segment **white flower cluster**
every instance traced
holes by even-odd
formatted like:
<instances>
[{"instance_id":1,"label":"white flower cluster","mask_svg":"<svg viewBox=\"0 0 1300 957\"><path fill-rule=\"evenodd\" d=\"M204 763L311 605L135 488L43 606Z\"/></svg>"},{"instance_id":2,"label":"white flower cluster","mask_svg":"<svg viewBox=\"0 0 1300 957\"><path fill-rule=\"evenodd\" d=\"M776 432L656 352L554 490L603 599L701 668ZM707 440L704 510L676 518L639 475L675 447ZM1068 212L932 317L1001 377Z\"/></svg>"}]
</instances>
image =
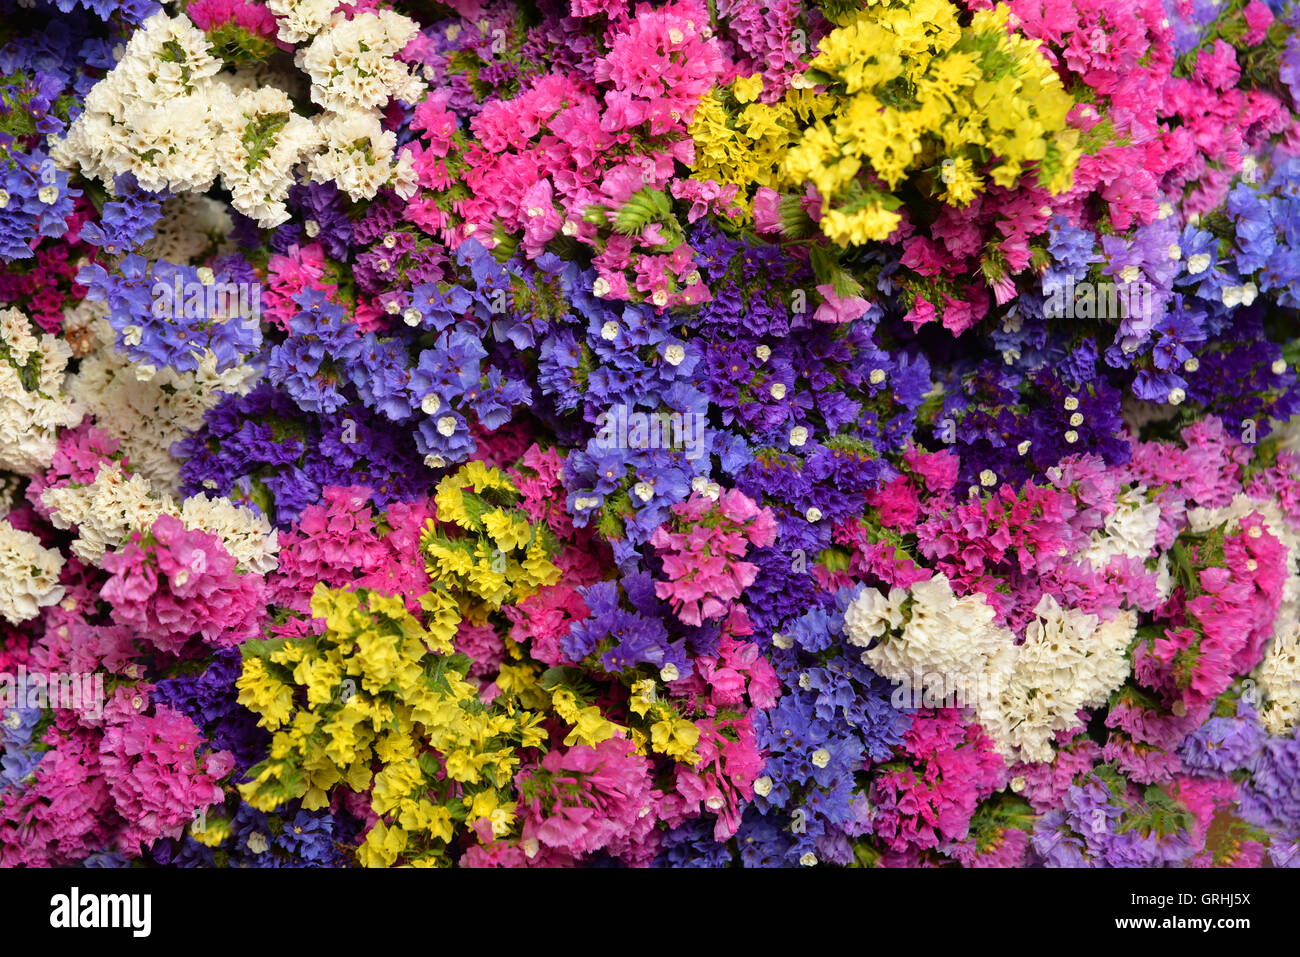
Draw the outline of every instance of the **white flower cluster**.
<instances>
[{"instance_id":1,"label":"white flower cluster","mask_svg":"<svg viewBox=\"0 0 1300 957\"><path fill-rule=\"evenodd\" d=\"M995 613L980 593L957 599L946 577L940 574L905 591L894 588L888 596L868 588L846 610L844 630L849 643L865 648L861 659L878 674L899 685L925 692L925 701L903 698L905 705L930 704L929 694L937 684L940 698L956 694L956 700L942 700L940 706L969 706L1008 761L1042 762L1053 759L1052 735L1078 724L1077 711L1102 705L1130 673L1126 650L1136 630L1136 614L1127 611L1104 623L1095 616L1062 607L1048 594L1041 597L1023 643L1017 647L1012 631L996 623Z\"/></svg>"},{"instance_id":2,"label":"white flower cluster","mask_svg":"<svg viewBox=\"0 0 1300 957\"><path fill-rule=\"evenodd\" d=\"M408 151L402 151L395 165L393 161L397 149L396 134L382 128L378 113L352 111L344 114L324 114L316 119L323 150L309 158L307 168L310 179L319 183L331 182L355 201L373 198L381 187L391 184L397 194L404 199L414 195L417 185L415 171Z\"/></svg>"},{"instance_id":3,"label":"white flower cluster","mask_svg":"<svg viewBox=\"0 0 1300 957\"><path fill-rule=\"evenodd\" d=\"M297 65L311 77L311 100L327 111L342 114L357 111L378 111L394 98L413 104L419 102L425 91L425 83L410 72L407 66L394 58L418 32L418 24L406 17L388 10L377 13L368 12L351 19L338 19L299 55Z\"/></svg>"},{"instance_id":4,"label":"white flower cluster","mask_svg":"<svg viewBox=\"0 0 1300 957\"><path fill-rule=\"evenodd\" d=\"M1300 722L1300 622L1295 619L1295 608L1291 607L1291 618L1284 622L1280 614L1271 644L1263 660L1254 673L1254 679L1257 684L1257 703L1262 705L1261 720L1266 730L1273 735L1288 735Z\"/></svg>"},{"instance_id":5,"label":"white flower cluster","mask_svg":"<svg viewBox=\"0 0 1300 957\"><path fill-rule=\"evenodd\" d=\"M894 682L913 682L916 676L941 675L951 684L961 687L979 686L979 698L991 697L996 690L984 686L984 679L1002 672L994 664L1009 654L1015 643L1011 631L994 623L995 611L979 593L957 599L946 576L940 574L911 586L909 616L902 622L905 595L895 588L887 599L874 589L867 588L846 610L844 630L849 643L866 649L861 659L877 673Z\"/></svg>"},{"instance_id":6,"label":"white flower cluster","mask_svg":"<svg viewBox=\"0 0 1300 957\"><path fill-rule=\"evenodd\" d=\"M205 35L183 15L154 14L135 32L117 64L87 95L86 108L52 152L58 164L111 184L116 175L132 171L143 189L176 193L205 192L219 179L232 194L232 207L266 227L278 226L290 217L285 202L297 169L305 162L314 181L337 181L354 200L373 198L381 186L392 184L405 199L415 192L415 173L407 152L395 163L396 137L381 127L380 110L393 95L417 103L426 86L394 57L419 30L415 22L391 11L329 21L329 9L311 3L286 7L288 30L297 40L316 39L298 55L297 65L311 76L311 98L327 111L311 120L294 112L289 94L267 82L266 71L223 72L223 62L213 55Z\"/></svg>"},{"instance_id":7,"label":"white flower cluster","mask_svg":"<svg viewBox=\"0 0 1300 957\"><path fill-rule=\"evenodd\" d=\"M74 399L63 393L66 366L72 351L61 338L44 334L37 340L26 316L17 309L0 310L0 468L29 476L50 466L56 447L56 428L76 426L84 414Z\"/></svg>"},{"instance_id":8,"label":"white flower cluster","mask_svg":"<svg viewBox=\"0 0 1300 957\"><path fill-rule=\"evenodd\" d=\"M1100 707L1127 678L1131 667L1126 652L1137 628L1137 615L1128 610L1105 622L1075 609L1063 609L1052 596L1044 594L1035 609L1035 618L1027 625L1025 642L1014 648L1014 656L1001 662L1007 673L996 701L980 707L980 721L1008 760L1043 762L1053 759L1052 735L1077 726L1079 709Z\"/></svg>"},{"instance_id":9,"label":"white flower cluster","mask_svg":"<svg viewBox=\"0 0 1300 957\"><path fill-rule=\"evenodd\" d=\"M1104 529L1093 532L1090 545L1076 557L1088 560L1095 570L1104 568L1113 556L1124 556L1146 561L1156 550L1156 535L1161 514L1158 504L1148 500L1145 487L1139 486L1124 491L1117 499L1117 507L1105 520Z\"/></svg>"},{"instance_id":10,"label":"white flower cluster","mask_svg":"<svg viewBox=\"0 0 1300 957\"><path fill-rule=\"evenodd\" d=\"M84 110L51 155L66 168L79 163L84 173L110 183L116 175L131 171L145 190L204 191L212 185L218 172L213 142L222 117L228 113L230 93L216 77L224 64L212 55L205 35L183 16L172 18L160 12L147 19L132 36L116 66L88 92Z\"/></svg>"},{"instance_id":11,"label":"white flower cluster","mask_svg":"<svg viewBox=\"0 0 1300 957\"><path fill-rule=\"evenodd\" d=\"M45 489L41 495L42 503L51 510L51 522L58 528L76 528L78 537L70 546L72 553L81 560L93 564L99 564L107 550L116 548L125 542L133 531L149 528L165 509L163 501L152 495L148 481L139 475L125 476L117 464L103 464L91 485Z\"/></svg>"},{"instance_id":12,"label":"white flower cluster","mask_svg":"<svg viewBox=\"0 0 1300 957\"><path fill-rule=\"evenodd\" d=\"M285 200L294 181L294 169L318 147L319 136L313 122L294 112L288 95L274 86L243 90L234 96L231 111L216 142L216 154L224 185L230 190L234 207L264 227L278 226L290 218Z\"/></svg>"},{"instance_id":13,"label":"white flower cluster","mask_svg":"<svg viewBox=\"0 0 1300 957\"><path fill-rule=\"evenodd\" d=\"M278 532L272 528L267 518L239 506L220 496L209 497L202 493L184 499L177 514L186 529L207 531L221 538L227 551L234 557L241 570L264 576L275 570L278 565Z\"/></svg>"},{"instance_id":14,"label":"white flower cluster","mask_svg":"<svg viewBox=\"0 0 1300 957\"><path fill-rule=\"evenodd\" d=\"M170 453L172 445L200 427L205 413L219 403L223 394L245 394L251 387L257 370L240 365L217 373L215 354L209 352L201 358L198 371L181 373L165 367L147 381L139 379L132 364L113 349L114 331L102 318L93 325L97 340L97 351L82 360L78 372L69 379L67 390L95 416L97 426L119 441L134 470L147 479L154 490L175 492L179 479L179 463Z\"/></svg>"},{"instance_id":15,"label":"white flower cluster","mask_svg":"<svg viewBox=\"0 0 1300 957\"><path fill-rule=\"evenodd\" d=\"M284 42L296 44L310 39L330 24L334 8L338 5L337 0L267 0L267 9L277 18L278 28L278 39Z\"/></svg>"},{"instance_id":16,"label":"white flower cluster","mask_svg":"<svg viewBox=\"0 0 1300 957\"><path fill-rule=\"evenodd\" d=\"M205 195L190 193L168 198L162 205L162 216L154 226L154 236L140 246L137 253L148 260L163 260L173 263L190 263L213 256L225 256L235 251L236 245L231 236L233 225L226 204Z\"/></svg>"},{"instance_id":17,"label":"white flower cluster","mask_svg":"<svg viewBox=\"0 0 1300 957\"><path fill-rule=\"evenodd\" d=\"M35 534L14 528L7 520L0 519L0 615L13 625L37 617L41 608L58 602L64 597L64 588L58 582L64 559L58 551L44 548Z\"/></svg>"},{"instance_id":18,"label":"white flower cluster","mask_svg":"<svg viewBox=\"0 0 1300 957\"><path fill-rule=\"evenodd\" d=\"M373 198L380 188L388 184L404 199L414 195L418 183L408 150L398 155L395 133L383 129L380 110L394 97L415 104L425 93L425 83L394 58L419 30L414 21L388 10L380 13L364 13L352 19L337 18L294 61L311 79L310 99L327 111L314 118L322 151L310 158L307 168L309 178L316 182L333 182L355 201Z\"/></svg>"},{"instance_id":19,"label":"white flower cluster","mask_svg":"<svg viewBox=\"0 0 1300 957\"><path fill-rule=\"evenodd\" d=\"M178 509L171 496L154 494L148 481L138 473L127 477L116 463L107 463L101 466L93 482L88 485L46 489L42 494L42 503L51 510L51 521L58 528L76 528L78 538L70 546L74 555L91 564L100 564L106 551L123 545L133 532L150 528L159 515L166 513L178 517L186 528L208 531L220 536L226 548L244 570L263 575L277 568L278 534L265 518L220 498L213 499L200 495L186 499Z\"/></svg>"}]
</instances>

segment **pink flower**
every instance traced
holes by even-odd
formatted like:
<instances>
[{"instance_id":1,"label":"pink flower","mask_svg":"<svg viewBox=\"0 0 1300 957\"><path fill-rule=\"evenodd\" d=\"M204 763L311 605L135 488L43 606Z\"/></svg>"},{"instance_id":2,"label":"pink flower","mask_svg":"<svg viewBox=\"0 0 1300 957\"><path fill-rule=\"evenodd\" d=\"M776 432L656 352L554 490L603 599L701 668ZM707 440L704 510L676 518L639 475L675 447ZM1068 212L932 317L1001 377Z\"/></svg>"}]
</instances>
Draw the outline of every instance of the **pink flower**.
<instances>
[{"instance_id":1,"label":"pink flower","mask_svg":"<svg viewBox=\"0 0 1300 957\"><path fill-rule=\"evenodd\" d=\"M780 213L781 196L776 191L768 187L759 187L756 191L752 205L753 217L756 230L761 234L771 235L780 233L782 223Z\"/></svg>"},{"instance_id":2,"label":"pink flower","mask_svg":"<svg viewBox=\"0 0 1300 957\"><path fill-rule=\"evenodd\" d=\"M912 308L905 314L904 319L913 326L914 330L918 330L924 325L934 320L936 315L935 306L924 297L918 296Z\"/></svg>"},{"instance_id":3,"label":"pink flower","mask_svg":"<svg viewBox=\"0 0 1300 957\"><path fill-rule=\"evenodd\" d=\"M870 303L864 298L857 296L839 297L832 284L823 284L816 287L817 292L823 297L823 302L818 306L813 318L818 321L830 323L843 323L850 322L866 314L870 308Z\"/></svg>"}]
</instances>

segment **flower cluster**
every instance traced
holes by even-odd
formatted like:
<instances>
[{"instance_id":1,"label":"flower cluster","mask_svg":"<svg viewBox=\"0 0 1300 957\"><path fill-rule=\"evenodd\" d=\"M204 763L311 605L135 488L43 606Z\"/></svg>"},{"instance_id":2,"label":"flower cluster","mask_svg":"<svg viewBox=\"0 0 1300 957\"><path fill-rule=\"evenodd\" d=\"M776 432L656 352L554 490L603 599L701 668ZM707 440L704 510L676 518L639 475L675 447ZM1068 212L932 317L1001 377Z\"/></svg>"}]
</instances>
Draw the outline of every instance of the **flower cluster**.
<instances>
[{"instance_id":1,"label":"flower cluster","mask_svg":"<svg viewBox=\"0 0 1300 957\"><path fill-rule=\"evenodd\" d=\"M871 0L457 0L448 4L320 0L62 1L17 5L0 48L0 866L323 867L1300 866L1300 14L1280 0Z\"/></svg>"}]
</instances>

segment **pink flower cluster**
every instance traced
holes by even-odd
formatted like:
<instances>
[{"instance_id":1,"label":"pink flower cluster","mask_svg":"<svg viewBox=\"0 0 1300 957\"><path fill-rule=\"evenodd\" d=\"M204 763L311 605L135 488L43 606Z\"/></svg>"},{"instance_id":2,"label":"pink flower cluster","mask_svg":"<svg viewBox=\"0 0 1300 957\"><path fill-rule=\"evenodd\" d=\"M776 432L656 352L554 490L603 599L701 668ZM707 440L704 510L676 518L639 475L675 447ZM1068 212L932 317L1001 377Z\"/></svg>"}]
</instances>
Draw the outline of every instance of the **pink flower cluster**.
<instances>
[{"instance_id":1,"label":"pink flower cluster","mask_svg":"<svg viewBox=\"0 0 1300 957\"><path fill-rule=\"evenodd\" d=\"M201 753L206 742L190 719L160 704L149 714L148 686L140 683L133 688L120 687L105 705L99 718L60 710L43 737L50 749L36 769L29 785L0 803L0 866L68 866L82 862L91 854L111 850L134 856L163 837L178 838L197 812L223 799L223 792L217 781L231 771L230 755L224 752Z\"/></svg>"},{"instance_id":2,"label":"pink flower cluster","mask_svg":"<svg viewBox=\"0 0 1300 957\"><path fill-rule=\"evenodd\" d=\"M683 622L694 625L725 616L757 574L757 565L741 560L750 546L763 547L774 542L776 525L769 508L759 509L755 502L736 489L723 491L716 502L701 493L695 493L686 501L673 506L672 510L682 531L671 532L668 523L656 529L649 540L662 558L665 580L656 582L656 595L670 602L674 611Z\"/></svg>"},{"instance_id":3,"label":"pink flower cluster","mask_svg":"<svg viewBox=\"0 0 1300 957\"><path fill-rule=\"evenodd\" d=\"M138 637L163 654L181 655L191 648L196 637L209 646L231 647L258 635L267 611L263 578L236 571L236 562L215 534L185 528L178 518L165 514L158 517L148 534L136 533L129 544L104 556L103 567L110 576L101 589L101 597L112 605L113 621L133 629Z\"/></svg>"}]
</instances>

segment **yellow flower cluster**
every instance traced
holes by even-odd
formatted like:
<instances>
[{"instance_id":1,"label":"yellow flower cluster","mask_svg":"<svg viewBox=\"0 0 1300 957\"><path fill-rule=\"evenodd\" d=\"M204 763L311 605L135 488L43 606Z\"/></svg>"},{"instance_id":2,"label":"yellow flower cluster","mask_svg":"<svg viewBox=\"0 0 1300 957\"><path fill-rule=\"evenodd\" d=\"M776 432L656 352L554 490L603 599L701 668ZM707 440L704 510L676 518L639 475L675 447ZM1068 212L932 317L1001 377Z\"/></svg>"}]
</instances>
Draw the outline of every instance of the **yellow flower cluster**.
<instances>
[{"instance_id":1,"label":"yellow flower cluster","mask_svg":"<svg viewBox=\"0 0 1300 957\"><path fill-rule=\"evenodd\" d=\"M650 743L654 750L689 765L696 765L701 758L695 749L700 737L700 730L694 723L678 714L672 706L658 697L656 682L652 679L641 679L632 684L629 707L636 714L654 720L650 727Z\"/></svg>"},{"instance_id":2,"label":"yellow flower cluster","mask_svg":"<svg viewBox=\"0 0 1300 957\"><path fill-rule=\"evenodd\" d=\"M715 91L704 99L691 130L696 146L697 177L798 192L811 183L822 197L821 230L841 247L889 237L900 220L895 192L905 180L949 205L967 205L986 185L986 176L1000 186L1011 187L1028 171L1034 171L1038 183L1054 193L1069 188L1080 154L1077 131L1064 123L1073 103L1035 41L1008 32L1006 6L976 12L967 27L960 26L957 7L947 0L899 0L868 3L823 39L804 81L822 91L794 90L776 105L749 104L727 111L727 95L739 105L754 94L753 78L737 79L728 94Z\"/></svg>"},{"instance_id":3,"label":"yellow flower cluster","mask_svg":"<svg viewBox=\"0 0 1300 957\"><path fill-rule=\"evenodd\" d=\"M516 507L517 492L512 483L498 470L475 460L440 481L435 494L438 522L430 520L421 538L421 547L427 558L427 570L432 579L481 600L493 611L504 603L521 601L541 586L553 584L559 579L559 571L549 560L550 549L544 529L530 525L524 512ZM442 527L450 523L464 532L451 538Z\"/></svg>"},{"instance_id":4,"label":"yellow flower cluster","mask_svg":"<svg viewBox=\"0 0 1300 957\"><path fill-rule=\"evenodd\" d=\"M245 801L266 812L296 798L309 810L329 804L329 791L340 784L356 792L370 791L372 808L381 818L357 853L365 866L442 863L457 826L487 818L494 833L507 834L513 825L513 798L496 790L509 785L519 761L519 750L544 744L543 715L520 707L507 695L490 707L480 702L477 689L465 678L468 660L453 653L452 638L461 619L454 598L440 589L422 597L427 623L409 612L401 598L361 591L333 590L319 584L312 598L312 616L326 620L324 634L245 643L243 673L237 683L240 703L261 716L259 724L274 732L268 758L250 771L250 781L239 788Z\"/></svg>"},{"instance_id":5,"label":"yellow flower cluster","mask_svg":"<svg viewBox=\"0 0 1300 957\"><path fill-rule=\"evenodd\" d=\"M694 179L712 180L722 185L735 184L741 187L735 200L747 220L751 213L751 187L764 186L778 190L786 184L781 169L783 157L799 139L801 124L822 119L834 105L832 99L816 97L809 90L792 90L774 105L754 101L762 89L762 75L735 80L729 91L713 90L702 98L689 131L695 145Z\"/></svg>"}]
</instances>

